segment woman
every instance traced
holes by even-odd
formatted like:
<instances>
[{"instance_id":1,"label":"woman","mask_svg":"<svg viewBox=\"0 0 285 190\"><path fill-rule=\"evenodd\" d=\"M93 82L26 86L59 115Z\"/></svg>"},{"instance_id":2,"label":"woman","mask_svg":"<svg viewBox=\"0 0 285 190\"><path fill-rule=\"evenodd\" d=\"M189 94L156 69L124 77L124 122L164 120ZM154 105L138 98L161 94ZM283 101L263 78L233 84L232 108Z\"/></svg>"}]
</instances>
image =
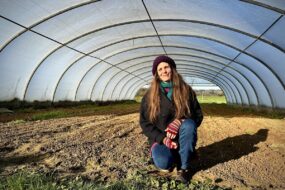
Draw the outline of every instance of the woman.
<instances>
[{"instance_id":1,"label":"woman","mask_svg":"<svg viewBox=\"0 0 285 190\"><path fill-rule=\"evenodd\" d=\"M153 79L150 88L142 100L140 112L140 124L144 133L148 138L151 148L151 153L154 164L159 168L165 170L171 170L175 166L177 167L179 179L186 184L189 180L190 159L194 152L197 139L197 128L201 123L203 119L203 115L199 104L196 97L195 93L190 86L186 84L181 75L177 73L175 61L166 55L161 55L154 60L152 69Z\"/></svg>"}]
</instances>

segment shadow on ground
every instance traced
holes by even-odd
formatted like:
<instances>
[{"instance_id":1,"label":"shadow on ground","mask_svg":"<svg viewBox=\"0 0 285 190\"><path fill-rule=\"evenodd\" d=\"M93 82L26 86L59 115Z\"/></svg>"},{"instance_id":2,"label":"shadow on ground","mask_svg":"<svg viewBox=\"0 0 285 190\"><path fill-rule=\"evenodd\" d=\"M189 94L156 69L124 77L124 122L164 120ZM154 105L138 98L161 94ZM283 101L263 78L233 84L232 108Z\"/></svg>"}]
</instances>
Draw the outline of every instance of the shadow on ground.
<instances>
[{"instance_id":1,"label":"shadow on ground","mask_svg":"<svg viewBox=\"0 0 285 190\"><path fill-rule=\"evenodd\" d=\"M198 171L206 170L216 165L240 158L254 152L258 150L257 144L261 142L266 141L268 134L269 129L261 129L254 134L245 134L227 138L218 142L202 147L198 148L194 157L191 161L191 170L190 168L191 173L190 180ZM152 170L147 173L156 176L160 176L169 177L173 176L172 172L168 173L162 172L159 170ZM153 164L152 160L148 163Z\"/></svg>"},{"instance_id":2,"label":"shadow on ground","mask_svg":"<svg viewBox=\"0 0 285 190\"><path fill-rule=\"evenodd\" d=\"M14 148L13 146L8 144L7 146L0 147L0 174L4 171L6 167L12 166L16 166L28 164L36 163L41 161L51 156L51 153L40 153L42 152L36 153L28 153L24 155L20 155L6 156L15 150L15 146Z\"/></svg>"},{"instance_id":3,"label":"shadow on ground","mask_svg":"<svg viewBox=\"0 0 285 190\"><path fill-rule=\"evenodd\" d=\"M192 161L192 166L193 176L197 172L201 170L205 170L210 168L218 164L226 162L234 159L238 159L242 157L258 150L257 144L266 140L268 135L268 129L261 129L255 133L251 135L249 134L245 134L233 137L230 137L218 142L216 142L207 146L198 148L197 150L198 158Z\"/></svg>"},{"instance_id":4,"label":"shadow on ground","mask_svg":"<svg viewBox=\"0 0 285 190\"><path fill-rule=\"evenodd\" d=\"M50 156L50 153L46 153L44 154L40 154L20 156L7 157L3 158L0 157L0 173L6 168L4 167L19 165L33 163L38 162L45 159L46 158Z\"/></svg>"}]
</instances>

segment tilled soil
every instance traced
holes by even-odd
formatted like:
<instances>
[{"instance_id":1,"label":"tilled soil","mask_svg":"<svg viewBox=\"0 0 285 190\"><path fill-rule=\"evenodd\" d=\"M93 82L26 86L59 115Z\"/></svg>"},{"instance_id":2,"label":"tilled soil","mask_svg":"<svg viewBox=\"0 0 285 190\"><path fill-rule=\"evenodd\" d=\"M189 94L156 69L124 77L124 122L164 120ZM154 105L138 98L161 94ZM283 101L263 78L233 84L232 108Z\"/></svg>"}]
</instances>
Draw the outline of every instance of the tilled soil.
<instances>
[{"instance_id":1,"label":"tilled soil","mask_svg":"<svg viewBox=\"0 0 285 190\"><path fill-rule=\"evenodd\" d=\"M125 177L134 170L141 169L149 170L149 148L146 137L142 133L138 122L139 118L138 113L122 115L105 115L81 117L75 117L38 121L0 123L0 169L1 175L8 175L18 168L27 168L36 169L47 172L52 171L58 172L61 176L80 175L92 180L101 181L116 181ZM230 116L226 117L216 116L206 113L204 120L198 131L198 141L197 148L198 158L192 161L192 168L193 178L202 181L210 178L219 185L239 189L285 189L285 119L271 119L263 117L241 116ZM170 178L175 174L169 173Z\"/></svg>"}]
</instances>

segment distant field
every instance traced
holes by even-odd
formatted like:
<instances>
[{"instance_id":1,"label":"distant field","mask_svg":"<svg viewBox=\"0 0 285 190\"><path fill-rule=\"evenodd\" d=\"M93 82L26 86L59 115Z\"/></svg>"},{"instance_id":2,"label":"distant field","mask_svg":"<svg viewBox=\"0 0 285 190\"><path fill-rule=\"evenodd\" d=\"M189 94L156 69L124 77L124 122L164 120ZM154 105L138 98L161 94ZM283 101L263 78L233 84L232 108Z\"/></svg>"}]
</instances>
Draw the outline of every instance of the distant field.
<instances>
[{"instance_id":1,"label":"distant field","mask_svg":"<svg viewBox=\"0 0 285 190\"><path fill-rule=\"evenodd\" d=\"M210 95L205 96L204 94L203 96L201 95L196 96L198 97L198 101L201 103L214 103L221 104L226 103L226 100L224 96L210 96L212 95L208 96ZM137 102L141 102L142 97L140 96L136 96L135 99Z\"/></svg>"},{"instance_id":2,"label":"distant field","mask_svg":"<svg viewBox=\"0 0 285 190\"><path fill-rule=\"evenodd\" d=\"M198 101L201 103L215 103L219 104L226 103L226 101L225 96L205 96L199 95L198 97Z\"/></svg>"}]
</instances>

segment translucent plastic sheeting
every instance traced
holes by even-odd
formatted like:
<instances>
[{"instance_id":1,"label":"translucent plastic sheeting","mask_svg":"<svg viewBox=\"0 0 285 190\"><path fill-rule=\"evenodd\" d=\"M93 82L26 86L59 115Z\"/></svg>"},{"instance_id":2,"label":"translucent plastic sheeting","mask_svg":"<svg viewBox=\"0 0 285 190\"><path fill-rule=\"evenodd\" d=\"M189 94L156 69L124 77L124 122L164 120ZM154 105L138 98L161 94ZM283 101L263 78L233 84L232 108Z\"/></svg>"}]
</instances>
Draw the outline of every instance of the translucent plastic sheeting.
<instances>
[{"instance_id":1,"label":"translucent plastic sheeting","mask_svg":"<svg viewBox=\"0 0 285 190\"><path fill-rule=\"evenodd\" d=\"M82 78L80 82L76 88L77 88L75 96L75 100L91 100L91 97L94 90L94 81L98 80L101 76L104 71L108 69L112 68L112 66L103 62L99 63L101 64L97 64L89 70L86 73ZM102 89L102 86L101 87Z\"/></svg>"},{"instance_id":2,"label":"translucent plastic sheeting","mask_svg":"<svg viewBox=\"0 0 285 190\"><path fill-rule=\"evenodd\" d=\"M24 99L24 95L31 76L37 67L39 62L43 60L49 50L57 47L56 43L31 32L25 32L17 41L13 41L1 52L0 61L0 77L1 81L0 86L2 93L0 93L0 100L9 100L15 98ZM44 100L40 98L42 97L37 97L37 100ZM46 78L50 73L45 73Z\"/></svg>"},{"instance_id":3,"label":"translucent plastic sheeting","mask_svg":"<svg viewBox=\"0 0 285 190\"><path fill-rule=\"evenodd\" d=\"M212 23L193 23L193 21L189 20L180 20L182 21L176 20L178 21L171 21L173 22L166 21L162 21L154 22L155 25L158 30L160 35L162 36L166 35L177 35L177 36L181 35L190 36L212 40L228 44L240 49L244 49L245 48L255 40L253 37L251 37L229 28L224 28L213 25L210 24Z\"/></svg>"},{"instance_id":4,"label":"translucent plastic sheeting","mask_svg":"<svg viewBox=\"0 0 285 190\"><path fill-rule=\"evenodd\" d=\"M178 46L185 46L200 50L210 52L219 55L224 56L231 59L238 55L239 51L232 48L230 46L206 39L193 37L175 36L162 36L161 38L164 44L175 44Z\"/></svg>"},{"instance_id":5,"label":"translucent plastic sheeting","mask_svg":"<svg viewBox=\"0 0 285 190\"><path fill-rule=\"evenodd\" d=\"M0 101L11 100L15 98L28 101L62 101L66 100L75 101L90 100L95 101L120 100L133 98L139 89L150 82L152 78L151 68L153 59L159 54L168 54L176 61L178 70L184 77L193 76L207 80L219 86L224 92L228 103L247 105L265 106L277 108L285 108L285 74L285 35L285 2L281 0L272 1L230 0L226 1L222 0L201 1L195 0L180 0L176 1L168 0L105 0L101 1L67 0L58 1L50 0L39 1L29 0L23 1L17 0L7 1L0 1Z\"/></svg>"},{"instance_id":6,"label":"translucent plastic sheeting","mask_svg":"<svg viewBox=\"0 0 285 190\"><path fill-rule=\"evenodd\" d=\"M234 91L237 92L236 87L235 87L233 82L229 81L229 79L224 77L216 78L215 81L212 82L216 83L217 81L227 87L222 89L225 91L227 91L231 93L230 99L234 99L233 103L236 99L236 94L235 96ZM201 69L199 72L197 68L196 70L192 69L190 71L189 67L188 69L182 68L178 69L178 71L181 72L182 75L196 74L197 76L197 73L201 75L201 76L205 76L204 75L208 77L208 79L212 80L212 79L215 75L216 74L211 71L202 71ZM151 79L152 77L152 75L148 72L144 72L141 76L146 79ZM238 96L240 96L239 94ZM135 81L135 78L134 79Z\"/></svg>"},{"instance_id":7,"label":"translucent plastic sheeting","mask_svg":"<svg viewBox=\"0 0 285 190\"><path fill-rule=\"evenodd\" d=\"M246 88L248 93L249 93L249 98L252 99L250 104L257 105L270 106L266 104L268 103L266 102L270 102L269 95L267 90L258 75L254 72L248 68L242 65L234 63L233 62L230 66L224 70L229 70L230 67L234 69L244 76L246 79L248 83L247 85L248 87Z\"/></svg>"},{"instance_id":8,"label":"translucent plastic sheeting","mask_svg":"<svg viewBox=\"0 0 285 190\"><path fill-rule=\"evenodd\" d=\"M81 51L86 52L92 52L94 56L102 58L106 57L115 53L120 50L126 48L132 48L133 46L144 45L146 41L148 43L152 42L157 45L161 45L155 33L151 24L149 23L135 23L130 26L130 25L117 26L116 29L112 28L105 29L85 36L78 39L70 43L69 46L73 47ZM153 36L152 38L145 36ZM117 32L121 30L123 32Z\"/></svg>"},{"instance_id":9,"label":"translucent plastic sheeting","mask_svg":"<svg viewBox=\"0 0 285 190\"><path fill-rule=\"evenodd\" d=\"M226 76L233 81L236 81L236 83L239 89L241 89L240 92L242 92L242 96L245 101L242 101L248 104L255 105L257 105L256 95L254 91L253 92L253 88L250 83L244 75L236 70L233 69L229 67L220 73L220 68L216 66L210 65L203 63L194 62L192 63L191 61L187 63L186 62L185 66L189 66L191 68L197 68L195 67L204 68L208 71L211 70L216 70L216 73L215 73L217 76L221 74L225 75Z\"/></svg>"},{"instance_id":10,"label":"translucent plastic sheeting","mask_svg":"<svg viewBox=\"0 0 285 190\"><path fill-rule=\"evenodd\" d=\"M228 103L234 103L236 102L236 98L232 88L227 82L220 78L218 78L214 81L213 81L214 83L221 87L221 90L222 88L224 92ZM184 68L183 70L178 70L179 72L180 73L185 76L194 76L202 78L209 80L211 80L214 75L206 72L197 72L199 71L191 72L186 72ZM144 78L149 79L153 77L147 73L148 74L143 74L145 75ZM142 83L138 83L137 88L139 88L141 84L142 85L146 83L140 82Z\"/></svg>"},{"instance_id":11,"label":"translucent plastic sheeting","mask_svg":"<svg viewBox=\"0 0 285 190\"><path fill-rule=\"evenodd\" d=\"M76 8L52 18L45 22L39 25L35 29L36 31L62 42L66 42L71 40L79 36L85 35L89 33L94 32L103 28L112 27L114 35L118 31L115 26L119 23L135 22L138 20L149 19L140 1L136 0L123 0L125 1L117 0L104 0L100 1Z\"/></svg>"},{"instance_id":12,"label":"translucent plastic sheeting","mask_svg":"<svg viewBox=\"0 0 285 190\"><path fill-rule=\"evenodd\" d=\"M50 56L41 63L34 74L30 80L25 97L26 100L31 101L37 100L38 97L41 97L41 100L51 99L52 101L56 86L56 85L60 78L63 72L69 65L74 59L77 59L82 55L79 53L71 50L67 48L61 48L61 49L57 51L51 56Z\"/></svg>"},{"instance_id":13,"label":"translucent plastic sheeting","mask_svg":"<svg viewBox=\"0 0 285 190\"><path fill-rule=\"evenodd\" d=\"M111 46L108 46L104 48L98 50L91 55L93 55L98 57L102 57L105 59L118 55L118 54L133 50L141 48L145 48L157 47L157 49L163 50L159 41L157 37L144 37L146 38L142 38L132 39L117 43Z\"/></svg>"},{"instance_id":14,"label":"translucent plastic sheeting","mask_svg":"<svg viewBox=\"0 0 285 190\"><path fill-rule=\"evenodd\" d=\"M91 100L94 101L100 101L102 100L102 96L105 88L110 77L114 75L114 73L116 73L120 71L119 69L113 67L109 69L104 71L105 72L101 74L100 78L96 80L96 82L92 85L93 87L91 94Z\"/></svg>"},{"instance_id":15,"label":"translucent plastic sheeting","mask_svg":"<svg viewBox=\"0 0 285 190\"><path fill-rule=\"evenodd\" d=\"M13 37L14 36L10 34L15 34L19 33L22 29L22 27L16 25L8 21L1 18L0 19L0 24L1 28L0 37L0 49L1 49L5 46L7 42L11 40Z\"/></svg>"},{"instance_id":16,"label":"translucent plastic sheeting","mask_svg":"<svg viewBox=\"0 0 285 190\"><path fill-rule=\"evenodd\" d=\"M260 60L270 68L280 79L283 84L285 84L285 73L284 75L285 67L285 53L275 48L273 48L268 45L266 45L262 42L258 41L246 51L250 53L255 55L254 56Z\"/></svg>"},{"instance_id":17,"label":"translucent plastic sheeting","mask_svg":"<svg viewBox=\"0 0 285 190\"><path fill-rule=\"evenodd\" d=\"M76 96L76 90L84 76L88 71L90 69L99 62L90 57L85 57L77 61L77 64L75 64L71 65L69 69L67 69L65 73L62 74L62 79L57 83L57 87L55 91L54 100L55 101L65 100L74 101ZM104 65L104 62L103 64L100 65Z\"/></svg>"},{"instance_id":18,"label":"translucent plastic sheeting","mask_svg":"<svg viewBox=\"0 0 285 190\"><path fill-rule=\"evenodd\" d=\"M265 86L268 90L269 91L270 101L264 105L278 107L280 108L285 107L285 102L283 101L285 98L285 93L284 88L280 82L277 77L277 75L274 75L267 67L256 60L244 54L242 54L236 59L239 63L244 65L252 70L259 76L259 80L262 81ZM257 89L259 93L261 89Z\"/></svg>"},{"instance_id":19,"label":"translucent plastic sheeting","mask_svg":"<svg viewBox=\"0 0 285 190\"><path fill-rule=\"evenodd\" d=\"M194 90L221 90L220 87L219 87L211 82L207 80L198 78L196 77L184 77L185 82L190 85L191 85Z\"/></svg>"},{"instance_id":20,"label":"translucent plastic sheeting","mask_svg":"<svg viewBox=\"0 0 285 190\"><path fill-rule=\"evenodd\" d=\"M14 21L22 24L26 26L29 26L55 14L61 11L76 5L82 4L88 0L63 0L59 1L55 0L43 0L39 1L27 0L23 2L22 0L1 0L0 5L0 11L1 15L6 17Z\"/></svg>"},{"instance_id":21,"label":"translucent plastic sheeting","mask_svg":"<svg viewBox=\"0 0 285 190\"><path fill-rule=\"evenodd\" d=\"M199 22L205 22L232 28L240 30L255 35L259 35L269 27L269 26L281 15L265 8L252 5L247 3L234 0L230 0L226 1L222 0L204 1L191 0L177 1L170 1L172 0L164 1L159 1L145 0L146 5L151 16L153 20L158 19L182 19L193 20Z\"/></svg>"},{"instance_id":22,"label":"translucent plastic sheeting","mask_svg":"<svg viewBox=\"0 0 285 190\"><path fill-rule=\"evenodd\" d=\"M284 13L285 11L284 12L285 8L284 0L274 0L270 1L266 0L255 0L253 1L259 2L265 5L271 6L275 8L277 8L283 10Z\"/></svg>"},{"instance_id":23,"label":"translucent plastic sheeting","mask_svg":"<svg viewBox=\"0 0 285 190\"><path fill-rule=\"evenodd\" d=\"M268 40L272 42L274 44L276 44L285 50L285 20L284 16L274 24L271 29L266 32L262 37L262 39ZM283 2L285 1L283 0L282 0Z\"/></svg>"},{"instance_id":24,"label":"translucent plastic sheeting","mask_svg":"<svg viewBox=\"0 0 285 190\"><path fill-rule=\"evenodd\" d=\"M115 86L113 91L112 92L111 96L112 100L116 100L125 99L120 97L122 90L125 86L125 84L129 83L130 80L134 78L134 76L132 75L126 74L128 75L123 75L119 82L114 84L116 85ZM141 83L144 84L148 84L147 82L142 80ZM138 85L138 88L142 87Z\"/></svg>"}]
</instances>

